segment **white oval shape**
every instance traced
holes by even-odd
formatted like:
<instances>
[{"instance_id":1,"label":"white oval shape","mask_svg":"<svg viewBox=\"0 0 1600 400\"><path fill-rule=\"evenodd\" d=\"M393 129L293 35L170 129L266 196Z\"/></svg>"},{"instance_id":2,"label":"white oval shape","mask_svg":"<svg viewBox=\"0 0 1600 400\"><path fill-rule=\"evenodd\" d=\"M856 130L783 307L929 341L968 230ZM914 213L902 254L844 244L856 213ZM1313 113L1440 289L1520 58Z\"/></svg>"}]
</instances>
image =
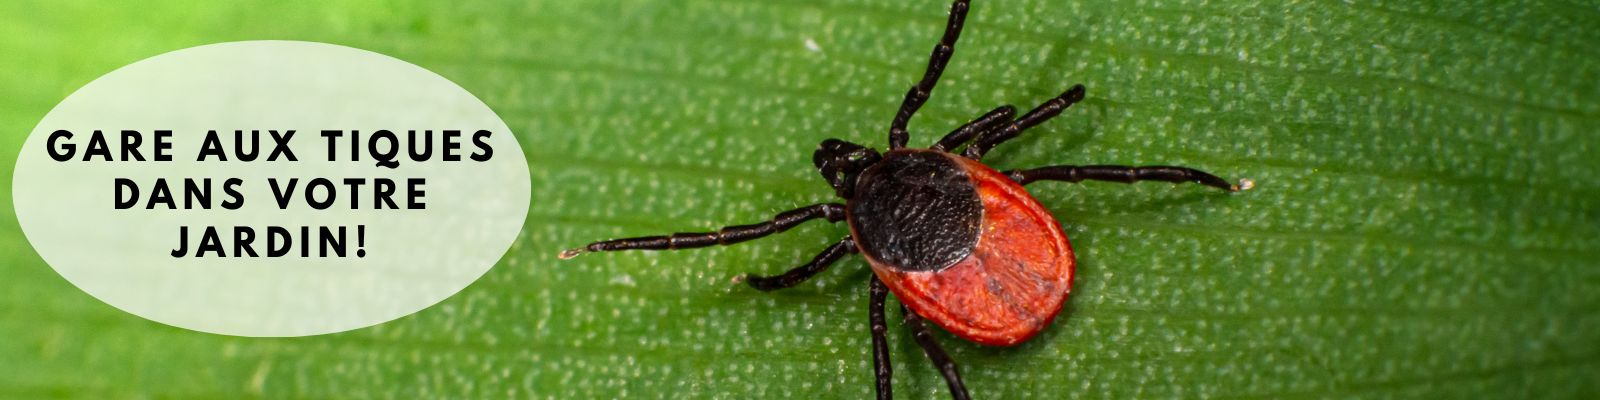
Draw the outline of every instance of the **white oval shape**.
<instances>
[{"instance_id":1,"label":"white oval shape","mask_svg":"<svg viewBox=\"0 0 1600 400\"><path fill-rule=\"evenodd\" d=\"M529 205L530 185L526 159L508 127L480 100L445 78L404 61L367 51L329 44L289 41L248 41L207 45L165 53L115 70L76 91L53 109L29 135L14 171L13 195L18 221L37 253L66 279L89 294L124 311L173 326L220 334L261 337L318 335L371 326L417 312L463 289L496 263L519 234ZM392 131L401 150L397 168L378 167L368 152L351 161L351 131L359 131L363 145L379 130ZM330 208L312 208L303 191L314 178L331 179L331 190L314 190L338 196ZM122 161L122 130L140 131L142 161ZM298 161L266 160L276 146L269 130L292 131L286 145ZM197 160L210 130L215 130L228 159ZM186 177L197 185L211 178L209 209L186 197ZM154 161L157 130L171 130L169 161ZM323 253L323 237L333 239L336 226L345 228L344 254ZM249 142L252 130L261 130L255 161L245 161L234 145ZM95 129L103 132L112 161L88 153ZM285 189L293 178L300 179L287 207L279 207L270 181ZM395 183L394 210L374 197L383 178ZM135 206L117 208L133 196L128 186L117 200L117 178L132 180L140 192ZM199 251L206 227L214 227L223 252ZM409 179L422 179L421 209L408 209ZM446 130L459 130L457 161L445 160ZM430 157L416 162L405 151L424 142L431 143ZM177 210L157 197L157 178L165 178ZM230 210L222 204L235 199L224 184L228 178L240 179L234 188L243 206ZM58 162L51 153L64 154L66 142L76 145L73 159ZM253 232L247 251L235 245L243 239L238 226ZM58 130L70 131L74 137L52 144L49 137ZM293 248L287 255L268 256L287 242ZM344 130L335 141L323 136L322 130ZM366 179L353 193L345 178ZM380 141L376 151L386 153L390 142ZM470 156L493 151L484 161Z\"/></svg>"}]
</instances>

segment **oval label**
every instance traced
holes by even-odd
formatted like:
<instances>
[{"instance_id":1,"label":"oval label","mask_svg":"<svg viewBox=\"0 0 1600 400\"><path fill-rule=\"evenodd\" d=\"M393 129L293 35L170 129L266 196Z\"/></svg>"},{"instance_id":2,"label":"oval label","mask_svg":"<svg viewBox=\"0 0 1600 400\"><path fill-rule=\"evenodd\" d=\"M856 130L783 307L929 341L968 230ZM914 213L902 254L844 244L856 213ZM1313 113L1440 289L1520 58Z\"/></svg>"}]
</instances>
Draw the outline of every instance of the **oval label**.
<instances>
[{"instance_id":1,"label":"oval label","mask_svg":"<svg viewBox=\"0 0 1600 400\"><path fill-rule=\"evenodd\" d=\"M14 204L22 230L42 258L72 284L116 308L162 323L198 331L241 336L302 336L338 332L382 323L419 311L460 291L492 267L516 239L526 217L530 196L529 170L522 151L508 127L480 100L445 78L407 62L373 52L329 44L291 41L251 41L213 44L170 52L131 64L100 77L64 99L32 130L17 161L13 183Z\"/></svg>"}]
</instances>

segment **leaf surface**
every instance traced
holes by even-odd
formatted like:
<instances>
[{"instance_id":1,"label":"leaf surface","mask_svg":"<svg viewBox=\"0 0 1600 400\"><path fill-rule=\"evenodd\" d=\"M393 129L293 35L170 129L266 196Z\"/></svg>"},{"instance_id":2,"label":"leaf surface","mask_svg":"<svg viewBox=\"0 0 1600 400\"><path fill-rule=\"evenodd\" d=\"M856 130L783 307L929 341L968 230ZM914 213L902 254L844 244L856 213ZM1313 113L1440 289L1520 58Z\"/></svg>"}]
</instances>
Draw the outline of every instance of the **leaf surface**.
<instances>
[{"instance_id":1,"label":"leaf surface","mask_svg":"<svg viewBox=\"0 0 1600 400\"><path fill-rule=\"evenodd\" d=\"M1171 164L1254 180L1257 189L1233 196L1191 186L1040 183L1029 188L1059 217L1079 254L1079 275L1068 308L1049 331L1017 348L984 348L940 334L978 398L1246 397L1251 398L1581 398L1600 388L1600 86L1600 7L1568 1L978 1L944 80L912 125L913 145L928 145L948 130L1002 103L1026 109L1079 82L1090 88L1087 101L992 152L986 161L1002 169L1058 164ZM865 398L872 394L864 261L851 257L799 288L768 294L729 284L741 272L776 273L801 263L848 232L816 221L788 233L734 247L679 252L594 254L558 263L555 252L594 239L708 229L763 220L780 211L832 198L809 161L817 142L832 137L881 147L901 95L920 74L945 18L941 1L563 1L394 4L349 0L330 2L190 3L7 2L0 5L1 181L6 187L26 132L65 95L111 69L164 52L214 42L261 39L313 40L375 50L434 70L477 94L507 121L529 156L535 198L521 239L486 277L447 301L397 322L340 334L286 340L211 336L148 322L100 303L59 278L31 250L9 212L0 221L0 397L173 398L495 398L510 397ZM944 384L906 333L895 330L896 392L903 398L946 398Z\"/></svg>"}]
</instances>

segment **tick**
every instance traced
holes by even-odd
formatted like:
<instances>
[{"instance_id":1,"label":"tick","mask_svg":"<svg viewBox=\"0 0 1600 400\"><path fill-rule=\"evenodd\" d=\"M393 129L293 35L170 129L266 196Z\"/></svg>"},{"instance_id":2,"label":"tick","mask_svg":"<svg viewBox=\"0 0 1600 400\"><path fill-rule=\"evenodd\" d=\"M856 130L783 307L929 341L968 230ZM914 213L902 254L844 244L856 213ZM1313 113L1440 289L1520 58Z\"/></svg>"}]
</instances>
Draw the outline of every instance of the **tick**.
<instances>
[{"instance_id":1,"label":"tick","mask_svg":"<svg viewBox=\"0 0 1600 400\"><path fill-rule=\"evenodd\" d=\"M849 253L861 253L874 273L869 283L869 317L877 397L891 399L891 375L884 307L887 295L892 292L902 305L904 324L944 377L954 399L969 398L956 365L933 336L926 320L965 340L988 346L1011 346L1026 341L1046 328L1059 312L1070 291L1075 269L1074 253L1058 221L1022 187L1038 181L1193 182L1232 192L1250 188L1248 179L1235 184L1197 169L1169 166L1060 165L1000 172L980 162L990 149L1055 116L1084 98L1085 88L1078 84L1018 117L1014 106L1001 106L953 130L928 149L908 148L907 122L926 101L952 55L969 7L969 0L953 1L943 36L934 48L923 78L908 91L889 127L887 152L836 139L824 140L813 154L812 162L843 203L822 203L783 212L766 222L726 227L715 232L687 233L599 241L560 253L565 260L586 252L629 250L667 250L734 244L785 231L813 218L848 222L849 234L805 264L773 277L749 274L736 278L763 292L792 287L818 274Z\"/></svg>"}]
</instances>

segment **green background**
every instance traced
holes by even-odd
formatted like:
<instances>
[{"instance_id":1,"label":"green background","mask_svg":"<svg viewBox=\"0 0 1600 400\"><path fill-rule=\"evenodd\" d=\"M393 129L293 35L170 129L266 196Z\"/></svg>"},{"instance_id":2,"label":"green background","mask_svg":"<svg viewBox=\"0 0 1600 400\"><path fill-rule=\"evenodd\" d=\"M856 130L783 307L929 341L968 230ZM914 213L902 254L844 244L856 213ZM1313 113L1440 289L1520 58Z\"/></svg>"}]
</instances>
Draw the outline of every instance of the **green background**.
<instances>
[{"instance_id":1,"label":"green background","mask_svg":"<svg viewBox=\"0 0 1600 400\"><path fill-rule=\"evenodd\" d=\"M1090 89L1086 102L993 152L986 161L1002 169L1068 163L1177 164L1257 181L1257 189L1233 196L1194 186L1042 183L1030 188L1061 220L1079 254L1078 283L1061 318L1045 333L1020 347L987 349L941 334L979 398L1215 397L1220 398L1580 398L1600 394L1600 46L1600 7L1588 1L979 1L945 79L912 127L916 146L999 104L1033 105L1080 81ZM727 283L742 271L774 273L805 261L846 229L815 222L785 234L736 247L667 253L594 254L558 263L555 252L597 238L701 229L765 219L777 211L831 199L808 159L817 142L831 136L881 147L901 94L918 77L948 5L935 0L619 1L434 4L299 1L251 3L8 1L0 5L0 206L10 209L10 172L27 132L57 101L105 72L160 53L213 42L261 39L312 40L369 49L428 67L477 94L515 129L530 160L535 199L518 244L483 279L435 307L387 324L335 335L282 339L222 337L168 327L120 312L80 292L49 269L28 246L11 212L0 213L0 397L165 398L305 397L312 398L868 397L872 393L863 260L852 257L799 288L768 295ZM902 329L892 330L897 393L906 398L945 398L943 383Z\"/></svg>"}]
</instances>

